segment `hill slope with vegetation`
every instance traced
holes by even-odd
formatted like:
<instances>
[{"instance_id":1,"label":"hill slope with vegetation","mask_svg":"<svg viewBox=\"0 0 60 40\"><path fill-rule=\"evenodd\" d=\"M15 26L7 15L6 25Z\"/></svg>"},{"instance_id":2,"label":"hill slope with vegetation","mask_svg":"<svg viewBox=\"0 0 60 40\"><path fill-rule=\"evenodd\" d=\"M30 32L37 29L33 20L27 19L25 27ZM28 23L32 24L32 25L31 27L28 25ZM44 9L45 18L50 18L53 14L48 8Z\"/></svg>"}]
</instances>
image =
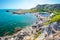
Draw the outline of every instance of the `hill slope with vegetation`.
<instances>
[{"instance_id":1,"label":"hill slope with vegetation","mask_svg":"<svg viewBox=\"0 0 60 40\"><path fill-rule=\"evenodd\" d=\"M40 5L40 4L35 7L30 9L22 9L20 10L18 9L12 12L17 13L21 14L20 13L33 12L31 13L40 12L52 12L56 10L60 10L60 4L48 4Z\"/></svg>"}]
</instances>

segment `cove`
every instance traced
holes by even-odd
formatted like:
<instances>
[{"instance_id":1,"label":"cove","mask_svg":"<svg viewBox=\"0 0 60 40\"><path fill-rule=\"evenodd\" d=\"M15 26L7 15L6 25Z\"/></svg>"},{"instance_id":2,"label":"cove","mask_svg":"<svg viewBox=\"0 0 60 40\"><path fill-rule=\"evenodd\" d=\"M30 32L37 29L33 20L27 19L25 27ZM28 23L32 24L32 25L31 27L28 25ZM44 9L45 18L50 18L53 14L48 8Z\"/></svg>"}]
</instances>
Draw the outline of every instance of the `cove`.
<instances>
[{"instance_id":1,"label":"cove","mask_svg":"<svg viewBox=\"0 0 60 40\"><path fill-rule=\"evenodd\" d=\"M6 10L4 9L0 9L0 36L4 36L5 34L6 33L13 34L15 28L19 28L17 27L23 28L23 27L32 25L37 19L37 17L32 13L19 14L14 14L11 12L6 12Z\"/></svg>"}]
</instances>

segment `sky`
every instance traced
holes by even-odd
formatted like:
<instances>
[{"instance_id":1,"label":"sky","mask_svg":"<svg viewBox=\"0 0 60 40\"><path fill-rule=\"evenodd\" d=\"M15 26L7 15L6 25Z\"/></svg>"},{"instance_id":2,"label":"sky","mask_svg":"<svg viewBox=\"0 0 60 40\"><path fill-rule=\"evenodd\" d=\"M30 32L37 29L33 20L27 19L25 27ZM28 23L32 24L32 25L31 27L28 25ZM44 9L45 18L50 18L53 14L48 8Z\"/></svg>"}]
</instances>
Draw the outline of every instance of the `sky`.
<instances>
[{"instance_id":1,"label":"sky","mask_svg":"<svg viewBox=\"0 0 60 40\"><path fill-rule=\"evenodd\" d=\"M0 0L0 9L29 9L34 7L39 4L42 4L40 5L45 4L60 4L60 0Z\"/></svg>"}]
</instances>

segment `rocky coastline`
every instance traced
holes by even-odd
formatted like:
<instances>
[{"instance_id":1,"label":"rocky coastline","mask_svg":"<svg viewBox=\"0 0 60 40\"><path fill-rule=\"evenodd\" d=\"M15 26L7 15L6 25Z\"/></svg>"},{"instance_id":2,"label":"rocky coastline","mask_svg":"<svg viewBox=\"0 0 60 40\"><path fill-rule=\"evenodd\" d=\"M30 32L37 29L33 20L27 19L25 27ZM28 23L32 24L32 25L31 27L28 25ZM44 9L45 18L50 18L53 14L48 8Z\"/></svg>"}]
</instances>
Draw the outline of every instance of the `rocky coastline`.
<instances>
[{"instance_id":1,"label":"rocky coastline","mask_svg":"<svg viewBox=\"0 0 60 40\"><path fill-rule=\"evenodd\" d=\"M15 29L15 33L13 35L10 35L11 36L7 35L8 36L0 37L1 40L5 39L4 40L7 40L8 39L8 40L14 39L14 40L18 39L18 36L21 35L21 38L22 36L26 36L27 35L27 36L31 36L31 34L34 35L32 33L35 30L36 31L36 27L35 28L32 27L37 26L39 24L38 22L34 23L33 26L30 27L27 27L22 29L20 27L19 29ZM39 16L36 13L34 13L35 16ZM28 30L28 33L27 30ZM41 18L41 19L43 19ZM38 17L39 18L39 17ZM38 24L37 23L38 23ZM29 30L30 29L30 30ZM18 32L17 31L18 31ZM17 32L17 33L16 33ZM27 34L28 34L28 35Z\"/></svg>"},{"instance_id":2,"label":"rocky coastline","mask_svg":"<svg viewBox=\"0 0 60 40\"><path fill-rule=\"evenodd\" d=\"M44 33L44 35L43 35L45 37L41 38L40 36L42 35L39 35L36 39L34 39L34 35L36 35L38 30L42 30L43 31L45 28L49 28L49 24L48 27L43 27L45 22L49 21L49 19L46 19L46 17L43 17L41 15L40 16L38 12L37 13L34 13L35 16L38 18L38 21L35 22L34 24L29 27L27 27L22 29L17 29L15 30L15 34L11 35L11 36L6 35L8 36L0 37L0 40L53 40L53 37L59 39L60 38L60 33L59 32L54 34L49 34L47 31L46 33L42 32L41 34ZM57 36L57 37L54 36ZM59 34L57 35L57 34ZM59 37L58 36L59 35ZM60 25L59 26L60 26ZM17 31L18 31L18 32ZM17 33L16 32L17 32ZM49 35L48 34L49 34ZM58 38L57 37L58 37Z\"/></svg>"}]
</instances>

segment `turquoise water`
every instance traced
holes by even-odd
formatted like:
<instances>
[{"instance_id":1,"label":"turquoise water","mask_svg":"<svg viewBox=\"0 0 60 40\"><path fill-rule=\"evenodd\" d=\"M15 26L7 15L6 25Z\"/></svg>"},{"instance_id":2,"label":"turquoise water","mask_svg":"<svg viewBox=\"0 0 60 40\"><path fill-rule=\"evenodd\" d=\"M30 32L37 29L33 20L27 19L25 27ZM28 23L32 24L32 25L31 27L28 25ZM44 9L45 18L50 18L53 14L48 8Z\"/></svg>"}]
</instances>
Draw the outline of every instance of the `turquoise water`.
<instances>
[{"instance_id":1,"label":"turquoise water","mask_svg":"<svg viewBox=\"0 0 60 40\"><path fill-rule=\"evenodd\" d=\"M11 12L6 12L6 10L4 10L0 9L0 36L4 36L5 34L5 33L9 32L7 33L12 34L13 33L15 28L19 27L23 28L22 27L28 26L32 24L37 20L36 16L34 16L34 15L30 13L22 14L14 14Z\"/></svg>"}]
</instances>

